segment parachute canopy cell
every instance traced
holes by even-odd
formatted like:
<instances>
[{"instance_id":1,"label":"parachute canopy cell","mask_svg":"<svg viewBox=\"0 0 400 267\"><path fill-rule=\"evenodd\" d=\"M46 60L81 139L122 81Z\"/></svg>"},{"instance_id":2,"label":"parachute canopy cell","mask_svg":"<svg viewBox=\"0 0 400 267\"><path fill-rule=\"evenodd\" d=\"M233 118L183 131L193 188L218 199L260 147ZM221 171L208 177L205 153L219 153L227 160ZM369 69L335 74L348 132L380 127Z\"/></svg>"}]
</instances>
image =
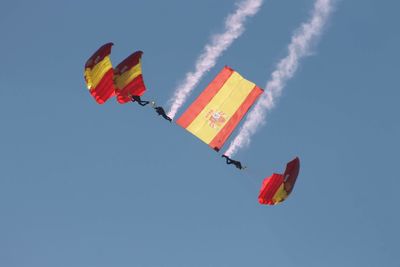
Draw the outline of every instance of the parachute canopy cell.
<instances>
[{"instance_id":1,"label":"parachute canopy cell","mask_svg":"<svg viewBox=\"0 0 400 267\"><path fill-rule=\"evenodd\" d=\"M115 91L113 81L113 70L111 61L109 57L113 43L107 43L98 49L87 61L85 65L84 77L85 77L86 84L91 94L97 102L97 103L102 104L106 102L110 97L114 96Z\"/></svg>"},{"instance_id":2,"label":"parachute canopy cell","mask_svg":"<svg viewBox=\"0 0 400 267\"><path fill-rule=\"evenodd\" d=\"M143 52L141 51L137 51L129 56L125 59L116 67L114 71L115 79L115 87L117 97L117 101L122 104L132 101L131 95L139 96L143 95L146 89L143 79L142 72L141 59Z\"/></svg>"},{"instance_id":3,"label":"parachute canopy cell","mask_svg":"<svg viewBox=\"0 0 400 267\"><path fill-rule=\"evenodd\" d=\"M258 199L260 204L264 204L273 205L277 204L285 200L292 191L299 173L300 165L299 158L296 158L288 163L285 170L284 174L277 174L275 173L271 176L267 178L263 181Z\"/></svg>"},{"instance_id":4,"label":"parachute canopy cell","mask_svg":"<svg viewBox=\"0 0 400 267\"><path fill-rule=\"evenodd\" d=\"M182 115L177 121L177 124L184 128L207 144L216 151L219 151L234 130L245 115L249 109L261 94L263 90L251 82L243 78L240 74L226 65L222 70L191 105Z\"/></svg>"}]
</instances>

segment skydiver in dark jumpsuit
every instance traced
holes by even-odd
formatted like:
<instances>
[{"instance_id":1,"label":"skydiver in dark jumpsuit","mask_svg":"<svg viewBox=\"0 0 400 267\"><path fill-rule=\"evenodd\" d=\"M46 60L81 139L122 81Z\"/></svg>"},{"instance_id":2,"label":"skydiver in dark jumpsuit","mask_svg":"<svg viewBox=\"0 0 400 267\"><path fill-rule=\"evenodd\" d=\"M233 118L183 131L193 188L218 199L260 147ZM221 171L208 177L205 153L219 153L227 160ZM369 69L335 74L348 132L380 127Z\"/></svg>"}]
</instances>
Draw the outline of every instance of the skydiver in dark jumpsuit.
<instances>
[{"instance_id":1,"label":"skydiver in dark jumpsuit","mask_svg":"<svg viewBox=\"0 0 400 267\"><path fill-rule=\"evenodd\" d=\"M165 110L160 106L154 106L154 108L159 116L161 115L162 117L170 122L172 122L172 119L168 116L166 114Z\"/></svg>"},{"instance_id":2,"label":"skydiver in dark jumpsuit","mask_svg":"<svg viewBox=\"0 0 400 267\"><path fill-rule=\"evenodd\" d=\"M140 96L133 95L131 100L133 101L131 102L137 102L139 105L144 106L145 106L151 102L147 101L141 100Z\"/></svg>"},{"instance_id":3,"label":"skydiver in dark jumpsuit","mask_svg":"<svg viewBox=\"0 0 400 267\"><path fill-rule=\"evenodd\" d=\"M242 166L241 162L234 160L225 155L220 156L226 158L226 162L228 165L231 164L235 165L235 167L241 170L247 168L244 166Z\"/></svg>"}]
</instances>

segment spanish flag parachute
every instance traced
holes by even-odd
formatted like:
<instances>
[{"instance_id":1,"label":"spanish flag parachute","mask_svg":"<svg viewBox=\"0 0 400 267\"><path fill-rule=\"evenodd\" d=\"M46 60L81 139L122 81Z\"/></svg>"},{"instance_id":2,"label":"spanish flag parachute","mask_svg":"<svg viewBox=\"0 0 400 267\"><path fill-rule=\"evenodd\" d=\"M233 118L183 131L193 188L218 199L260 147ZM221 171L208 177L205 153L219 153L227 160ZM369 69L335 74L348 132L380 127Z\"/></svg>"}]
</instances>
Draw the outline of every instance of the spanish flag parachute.
<instances>
[{"instance_id":1,"label":"spanish flag parachute","mask_svg":"<svg viewBox=\"0 0 400 267\"><path fill-rule=\"evenodd\" d=\"M85 65L84 77L85 77L86 84L91 94L97 102L98 104L102 104L106 102L110 97L114 96L115 91L114 87L113 78L113 70L110 58L109 57L113 43L107 43L98 49L87 61Z\"/></svg>"},{"instance_id":2,"label":"spanish flag parachute","mask_svg":"<svg viewBox=\"0 0 400 267\"><path fill-rule=\"evenodd\" d=\"M245 115L249 109L257 99L263 92L263 90L251 82L243 78L240 74L226 65L222 70L191 105L177 121L177 124L184 128L207 144L216 151L220 150L235 128Z\"/></svg>"},{"instance_id":3,"label":"spanish flag parachute","mask_svg":"<svg viewBox=\"0 0 400 267\"><path fill-rule=\"evenodd\" d=\"M258 199L260 204L264 204L273 205L277 204L285 200L292 191L299 173L300 165L300 161L298 157L289 162L286 167L284 174L277 174L275 173L271 176L263 180Z\"/></svg>"},{"instance_id":4,"label":"spanish flag parachute","mask_svg":"<svg viewBox=\"0 0 400 267\"><path fill-rule=\"evenodd\" d=\"M114 71L115 79L115 88L117 97L117 101L122 104L132 101L132 96L142 96L146 90L146 88L143 80L141 62L142 51L137 51L129 56L125 59L116 67Z\"/></svg>"}]
</instances>

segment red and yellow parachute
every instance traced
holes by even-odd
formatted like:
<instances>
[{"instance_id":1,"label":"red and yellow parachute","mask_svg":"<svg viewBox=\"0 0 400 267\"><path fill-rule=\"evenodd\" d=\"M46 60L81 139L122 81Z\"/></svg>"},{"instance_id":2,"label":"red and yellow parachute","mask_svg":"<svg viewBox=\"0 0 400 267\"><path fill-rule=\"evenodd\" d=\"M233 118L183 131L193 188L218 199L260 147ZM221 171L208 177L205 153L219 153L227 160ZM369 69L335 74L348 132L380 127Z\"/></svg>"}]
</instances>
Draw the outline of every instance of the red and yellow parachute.
<instances>
[{"instance_id":1,"label":"red and yellow parachute","mask_svg":"<svg viewBox=\"0 0 400 267\"><path fill-rule=\"evenodd\" d=\"M146 90L143 80L141 62L142 51L138 51L134 53L121 62L114 70L110 58L112 43L107 43L98 49L86 62L85 67L84 75L87 87L97 103L102 104L106 102L110 98L116 95L119 103L123 104L131 101L131 96L135 95L139 96L143 95Z\"/></svg>"},{"instance_id":2,"label":"red and yellow parachute","mask_svg":"<svg viewBox=\"0 0 400 267\"><path fill-rule=\"evenodd\" d=\"M109 57L113 43L107 43L98 49L87 61L85 65L84 77L88 88L91 94L97 102L98 104L102 104L106 102L110 97L114 96L115 92L113 79L114 71L112 67L111 61Z\"/></svg>"},{"instance_id":3,"label":"red and yellow parachute","mask_svg":"<svg viewBox=\"0 0 400 267\"><path fill-rule=\"evenodd\" d=\"M117 101L122 104L126 103L131 101L131 95L142 96L146 90L146 88L143 80L141 62L142 51L137 51L129 56L124 60L116 67L114 71L115 79L115 88L117 97Z\"/></svg>"},{"instance_id":4,"label":"red and yellow parachute","mask_svg":"<svg viewBox=\"0 0 400 267\"><path fill-rule=\"evenodd\" d=\"M263 180L258 199L260 204L264 204L273 205L277 204L285 200L292 191L299 173L300 165L300 161L298 157L289 162L286 167L284 174L277 174L275 173L271 176Z\"/></svg>"}]
</instances>

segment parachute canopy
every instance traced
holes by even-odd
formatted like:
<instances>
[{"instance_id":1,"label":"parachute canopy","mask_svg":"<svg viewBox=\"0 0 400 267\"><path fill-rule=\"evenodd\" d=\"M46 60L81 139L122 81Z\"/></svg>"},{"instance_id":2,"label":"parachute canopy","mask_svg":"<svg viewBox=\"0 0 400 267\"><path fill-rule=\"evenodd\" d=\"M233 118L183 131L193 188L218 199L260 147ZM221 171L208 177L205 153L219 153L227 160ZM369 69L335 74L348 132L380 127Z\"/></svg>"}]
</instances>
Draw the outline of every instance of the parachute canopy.
<instances>
[{"instance_id":1,"label":"parachute canopy","mask_svg":"<svg viewBox=\"0 0 400 267\"><path fill-rule=\"evenodd\" d=\"M116 67L114 71L115 79L115 87L117 97L117 101L122 104L129 102L133 99L130 96L134 95L139 96L143 95L146 90L142 75L141 58L143 51L137 51L129 56L124 60Z\"/></svg>"},{"instance_id":2,"label":"parachute canopy","mask_svg":"<svg viewBox=\"0 0 400 267\"><path fill-rule=\"evenodd\" d=\"M107 43L98 49L87 61L85 65L84 77L88 88L91 94L99 104L105 103L109 98L113 96L115 91L113 81L113 70L110 58L109 57L113 43Z\"/></svg>"},{"instance_id":3,"label":"parachute canopy","mask_svg":"<svg viewBox=\"0 0 400 267\"><path fill-rule=\"evenodd\" d=\"M246 113L263 91L253 83L245 79L238 73L226 65L222 70L191 105L182 115L177 121L177 124L184 128L207 144L216 151L219 151Z\"/></svg>"},{"instance_id":4,"label":"parachute canopy","mask_svg":"<svg viewBox=\"0 0 400 267\"><path fill-rule=\"evenodd\" d=\"M287 164L286 169L283 175L274 173L273 175L267 178L263 181L258 199L260 204L264 204L273 205L277 204L285 200L292 191L297 178L299 173L300 166L300 162L298 156Z\"/></svg>"}]
</instances>

